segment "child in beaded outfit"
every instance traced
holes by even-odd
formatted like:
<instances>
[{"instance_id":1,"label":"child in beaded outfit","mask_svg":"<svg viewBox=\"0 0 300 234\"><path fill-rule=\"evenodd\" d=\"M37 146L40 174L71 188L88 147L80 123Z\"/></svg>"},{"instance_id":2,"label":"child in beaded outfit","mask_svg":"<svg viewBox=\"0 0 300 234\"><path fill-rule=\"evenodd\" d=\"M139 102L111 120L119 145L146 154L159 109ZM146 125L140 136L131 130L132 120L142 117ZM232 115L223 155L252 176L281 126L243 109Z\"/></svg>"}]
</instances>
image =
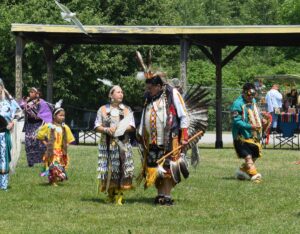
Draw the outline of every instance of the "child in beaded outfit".
<instances>
[{"instance_id":1,"label":"child in beaded outfit","mask_svg":"<svg viewBox=\"0 0 300 234\"><path fill-rule=\"evenodd\" d=\"M45 155L43 156L44 166L44 170L41 174L41 176L48 176L49 182L52 185L57 186L57 181L62 181L68 178L66 172L69 162L69 158L67 152L67 145L74 141L74 137L71 132L70 128L64 123L65 119L65 112L63 108L59 107L54 109L53 114L53 122L43 125L39 130L37 134L37 139L41 140L45 144L47 148Z\"/></svg>"}]
</instances>

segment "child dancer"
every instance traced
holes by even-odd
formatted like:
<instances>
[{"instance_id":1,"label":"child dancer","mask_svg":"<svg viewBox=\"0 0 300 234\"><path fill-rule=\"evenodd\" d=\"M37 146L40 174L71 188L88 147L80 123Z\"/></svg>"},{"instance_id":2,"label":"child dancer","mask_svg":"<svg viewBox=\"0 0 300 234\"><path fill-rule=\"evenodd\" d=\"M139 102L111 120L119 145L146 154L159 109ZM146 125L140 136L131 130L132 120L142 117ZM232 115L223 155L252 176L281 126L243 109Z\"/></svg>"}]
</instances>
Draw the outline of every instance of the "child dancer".
<instances>
[{"instance_id":1,"label":"child dancer","mask_svg":"<svg viewBox=\"0 0 300 234\"><path fill-rule=\"evenodd\" d=\"M65 112L63 108L59 107L54 109L53 114L53 122L45 124L40 128L37 135L37 139L41 140L47 147L46 153L43 158L44 164L45 165L44 172L41 173L41 176L48 176L49 182L52 185L57 186L57 182L67 179L66 169L67 169L69 162L69 158L67 154L67 145L75 140L73 136L69 127L64 123L65 117Z\"/></svg>"}]
</instances>

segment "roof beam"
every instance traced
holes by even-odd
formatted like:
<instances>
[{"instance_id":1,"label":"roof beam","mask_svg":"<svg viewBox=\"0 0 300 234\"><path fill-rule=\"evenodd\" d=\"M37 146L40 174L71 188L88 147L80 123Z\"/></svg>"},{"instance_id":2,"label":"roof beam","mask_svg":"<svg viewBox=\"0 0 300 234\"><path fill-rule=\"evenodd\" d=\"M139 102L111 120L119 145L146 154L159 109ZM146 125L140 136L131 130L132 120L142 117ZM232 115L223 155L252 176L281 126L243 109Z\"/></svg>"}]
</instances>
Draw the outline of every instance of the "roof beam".
<instances>
[{"instance_id":1,"label":"roof beam","mask_svg":"<svg viewBox=\"0 0 300 234\"><path fill-rule=\"evenodd\" d=\"M196 44L206 56L214 65L215 63L215 62L214 58L212 54L205 46L198 44ZM194 42L193 42L194 44L196 43Z\"/></svg>"},{"instance_id":2,"label":"roof beam","mask_svg":"<svg viewBox=\"0 0 300 234\"><path fill-rule=\"evenodd\" d=\"M245 46L239 46L235 48L222 62L221 66L223 67L235 57Z\"/></svg>"}]
</instances>

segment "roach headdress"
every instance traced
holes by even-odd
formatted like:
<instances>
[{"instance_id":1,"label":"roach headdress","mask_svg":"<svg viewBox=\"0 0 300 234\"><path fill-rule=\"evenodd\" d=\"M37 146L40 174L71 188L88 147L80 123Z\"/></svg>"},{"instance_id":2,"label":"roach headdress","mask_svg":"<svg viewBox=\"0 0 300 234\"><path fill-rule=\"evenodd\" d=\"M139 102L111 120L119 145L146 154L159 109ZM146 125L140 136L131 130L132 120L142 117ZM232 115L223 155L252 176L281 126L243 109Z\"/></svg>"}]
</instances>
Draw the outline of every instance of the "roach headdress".
<instances>
[{"instance_id":1,"label":"roach headdress","mask_svg":"<svg viewBox=\"0 0 300 234\"><path fill-rule=\"evenodd\" d=\"M138 73L136 77L139 80L144 80L147 82L145 83L157 84L161 84L165 83L166 73L159 71L153 71L151 66L152 62L152 53L150 49L148 52L146 65L144 62L141 53L138 51L136 51L136 58L140 67L143 71Z\"/></svg>"}]
</instances>

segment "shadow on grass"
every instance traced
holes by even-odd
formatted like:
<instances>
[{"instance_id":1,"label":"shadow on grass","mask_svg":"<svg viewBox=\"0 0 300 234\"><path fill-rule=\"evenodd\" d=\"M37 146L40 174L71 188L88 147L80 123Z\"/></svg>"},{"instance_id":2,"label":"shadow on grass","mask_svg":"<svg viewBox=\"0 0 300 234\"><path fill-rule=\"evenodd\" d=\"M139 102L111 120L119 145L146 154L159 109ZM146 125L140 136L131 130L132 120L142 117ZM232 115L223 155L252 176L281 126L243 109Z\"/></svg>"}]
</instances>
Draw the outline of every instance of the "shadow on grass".
<instances>
[{"instance_id":1,"label":"shadow on grass","mask_svg":"<svg viewBox=\"0 0 300 234\"><path fill-rule=\"evenodd\" d=\"M226 180L238 180L233 176L230 176L226 177L221 177L221 179Z\"/></svg>"},{"instance_id":2,"label":"shadow on grass","mask_svg":"<svg viewBox=\"0 0 300 234\"><path fill-rule=\"evenodd\" d=\"M46 187L56 187L54 188L58 187L62 187L66 186L66 184L62 182L57 182L57 185L55 186L47 182L42 182L38 184L39 186Z\"/></svg>"},{"instance_id":3,"label":"shadow on grass","mask_svg":"<svg viewBox=\"0 0 300 234\"><path fill-rule=\"evenodd\" d=\"M50 184L46 182L42 182L38 184L39 186L46 187L50 187Z\"/></svg>"},{"instance_id":4,"label":"shadow on grass","mask_svg":"<svg viewBox=\"0 0 300 234\"><path fill-rule=\"evenodd\" d=\"M145 197L135 198L126 198L125 196L125 203L129 204L138 203L148 204L152 205L154 201L154 198ZM108 205L111 204L106 202L104 196L103 198L93 197L82 197L80 200L84 202L93 202L95 203L108 204Z\"/></svg>"},{"instance_id":5,"label":"shadow on grass","mask_svg":"<svg viewBox=\"0 0 300 234\"><path fill-rule=\"evenodd\" d=\"M98 203L107 204L104 200L103 198L93 197L84 197L80 199L81 201L86 202L91 202Z\"/></svg>"},{"instance_id":6,"label":"shadow on grass","mask_svg":"<svg viewBox=\"0 0 300 234\"><path fill-rule=\"evenodd\" d=\"M138 197L134 198L131 198L125 199L126 203L131 204L136 203L140 203L154 205L154 198L148 197Z\"/></svg>"},{"instance_id":7,"label":"shadow on grass","mask_svg":"<svg viewBox=\"0 0 300 234\"><path fill-rule=\"evenodd\" d=\"M295 215L295 216L300 217L300 212L297 212Z\"/></svg>"}]
</instances>

